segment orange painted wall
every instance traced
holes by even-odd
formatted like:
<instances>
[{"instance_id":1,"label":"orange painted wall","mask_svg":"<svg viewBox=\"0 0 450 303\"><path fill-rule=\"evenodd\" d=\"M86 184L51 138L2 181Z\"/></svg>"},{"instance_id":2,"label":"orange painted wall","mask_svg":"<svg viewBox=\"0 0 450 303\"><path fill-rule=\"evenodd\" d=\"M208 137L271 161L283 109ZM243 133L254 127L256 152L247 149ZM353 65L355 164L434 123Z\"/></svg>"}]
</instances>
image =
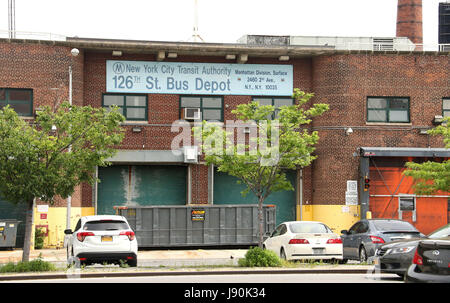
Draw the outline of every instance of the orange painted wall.
<instances>
[{"instance_id":1,"label":"orange painted wall","mask_svg":"<svg viewBox=\"0 0 450 303\"><path fill-rule=\"evenodd\" d=\"M422 233L427 234L449 222L448 205L448 197L416 197L416 221L412 222L412 212L403 212L402 219L411 223ZM412 178L401 175L405 168L401 167L377 167L370 166L370 182L369 195L414 194L413 186L414 182ZM398 207L398 197L376 197L370 196L369 201L370 209L373 218L399 218ZM438 192L436 195L448 195L449 193Z\"/></svg>"}]
</instances>

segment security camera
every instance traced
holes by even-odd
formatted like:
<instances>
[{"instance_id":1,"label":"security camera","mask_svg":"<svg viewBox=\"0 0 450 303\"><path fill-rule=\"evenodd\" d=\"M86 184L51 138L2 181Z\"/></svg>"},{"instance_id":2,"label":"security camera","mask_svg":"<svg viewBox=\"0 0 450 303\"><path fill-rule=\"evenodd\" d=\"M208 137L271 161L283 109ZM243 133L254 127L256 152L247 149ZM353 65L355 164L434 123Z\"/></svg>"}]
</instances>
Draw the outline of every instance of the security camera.
<instances>
[{"instance_id":1,"label":"security camera","mask_svg":"<svg viewBox=\"0 0 450 303\"><path fill-rule=\"evenodd\" d=\"M348 129L347 127L345 131L347 135L350 135L352 132L353 134L353 132L352 128L349 127Z\"/></svg>"}]
</instances>

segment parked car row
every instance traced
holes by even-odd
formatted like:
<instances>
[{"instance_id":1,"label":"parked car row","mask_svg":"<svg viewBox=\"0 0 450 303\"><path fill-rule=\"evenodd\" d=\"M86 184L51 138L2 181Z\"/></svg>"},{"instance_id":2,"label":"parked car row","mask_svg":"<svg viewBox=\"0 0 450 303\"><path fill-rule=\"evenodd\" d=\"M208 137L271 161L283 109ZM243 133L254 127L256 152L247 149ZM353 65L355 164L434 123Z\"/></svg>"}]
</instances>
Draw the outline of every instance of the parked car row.
<instances>
[{"instance_id":1,"label":"parked car row","mask_svg":"<svg viewBox=\"0 0 450 303\"><path fill-rule=\"evenodd\" d=\"M298 221L284 222L277 226L270 236L263 243L264 248L273 251L284 260L309 260L313 259L328 260L335 260L341 263L345 263L349 260L356 260L363 262L374 261L376 270L380 272L393 273L404 276L406 281L450 282L450 224L442 227L426 236L419 231L409 222L393 219L365 219L357 222L347 230L341 230L341 236L335 234L325 223L314 221Z\"/></svg>"},{"instance_id":2,"label":"parked car row","mask_svg":"<svg viewBox=\"0 0 450 303\"><path fill-rule=\"evenodd\" d=\"M381 272L394 273L405 277L405 281L412 282L450 282L450 224L438 229L426 236L419 232L413 225L406 221L391 219L365 219L357 222L347 230L341 230L341 237L335 233L324 223L315 221L293 221L280 223L263 244L264 248L273 251L284 260L309 260L313 259L332 260L344 263L350 260L357 260L361 262L366 262L373 259L375 264L375 269ZM125 263L133 267L137 266L137 254L138 246L136 238L125 217L121 216L88 216L80 218L74 230L64 230L67 237L67 256L69 263L78 260L82 264L105 263Z\"/></svg>"},{"instance_id":3,"label":"parked car row","mask_svg":"<svg viewBox=\"0 0 450 303\"><path fill-rule=\"evenodd\" d=\"M376 254L375 264L375 268L381 272L394 273L400 276L405 276L405 281L439 281L442 279L446 282L450 282L450 223L430 233L429 235L419 238L414 238L388 243L380 247Z\"/></svg>"}]
</instances>

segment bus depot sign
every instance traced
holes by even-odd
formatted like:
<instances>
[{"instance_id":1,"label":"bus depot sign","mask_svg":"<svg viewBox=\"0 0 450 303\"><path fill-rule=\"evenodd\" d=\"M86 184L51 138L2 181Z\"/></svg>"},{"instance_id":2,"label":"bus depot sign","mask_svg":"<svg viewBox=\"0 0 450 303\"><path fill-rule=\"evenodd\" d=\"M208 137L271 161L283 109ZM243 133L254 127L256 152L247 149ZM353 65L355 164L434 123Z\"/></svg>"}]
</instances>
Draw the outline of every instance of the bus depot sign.
<instances>
[{"instance_id":1,"label":"bus depot sign","mask_svg":"<svg viewBox=\"0 0 450 303\"><path fill-rule=\"evenodd\" d=\"M231 95L260 95L293 96L293 65L245 64L188 63L184 62L163 62L106 60L106 80L107 92L120 93L174 94Z\"/></svg>"}]
</instances>

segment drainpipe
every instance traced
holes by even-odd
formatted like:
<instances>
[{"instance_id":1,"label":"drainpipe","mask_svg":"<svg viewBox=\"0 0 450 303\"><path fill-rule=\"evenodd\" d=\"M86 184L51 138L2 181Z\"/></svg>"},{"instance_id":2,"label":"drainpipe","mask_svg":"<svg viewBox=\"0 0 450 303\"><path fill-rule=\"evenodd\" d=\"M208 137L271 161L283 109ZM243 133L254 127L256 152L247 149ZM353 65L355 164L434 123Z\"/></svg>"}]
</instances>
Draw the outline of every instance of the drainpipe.
<instances>
[{"instance_id":1,"label":"drainpipe","mask_svg":"<svg viewBox=\"0 0 450 303\"><path fill-rule=\"evenodd\" d=\"M299 171L299 193L300 211L300 221L304 220L303 219L303 209L302 211L303 205L303 171L301 168Z\"/></svg>"},{"instance_id":2,"label":"drainpipe","mask_svg":"<svg viewBox=\"0 0 450 303\"><path fill-rule=\"evenodd\" d=\"M187 195L188 195L187 199L187 203L189 206L192 202L192 169L190 164L188 164L188 174Z\"/></svg>"}]
</instances>

